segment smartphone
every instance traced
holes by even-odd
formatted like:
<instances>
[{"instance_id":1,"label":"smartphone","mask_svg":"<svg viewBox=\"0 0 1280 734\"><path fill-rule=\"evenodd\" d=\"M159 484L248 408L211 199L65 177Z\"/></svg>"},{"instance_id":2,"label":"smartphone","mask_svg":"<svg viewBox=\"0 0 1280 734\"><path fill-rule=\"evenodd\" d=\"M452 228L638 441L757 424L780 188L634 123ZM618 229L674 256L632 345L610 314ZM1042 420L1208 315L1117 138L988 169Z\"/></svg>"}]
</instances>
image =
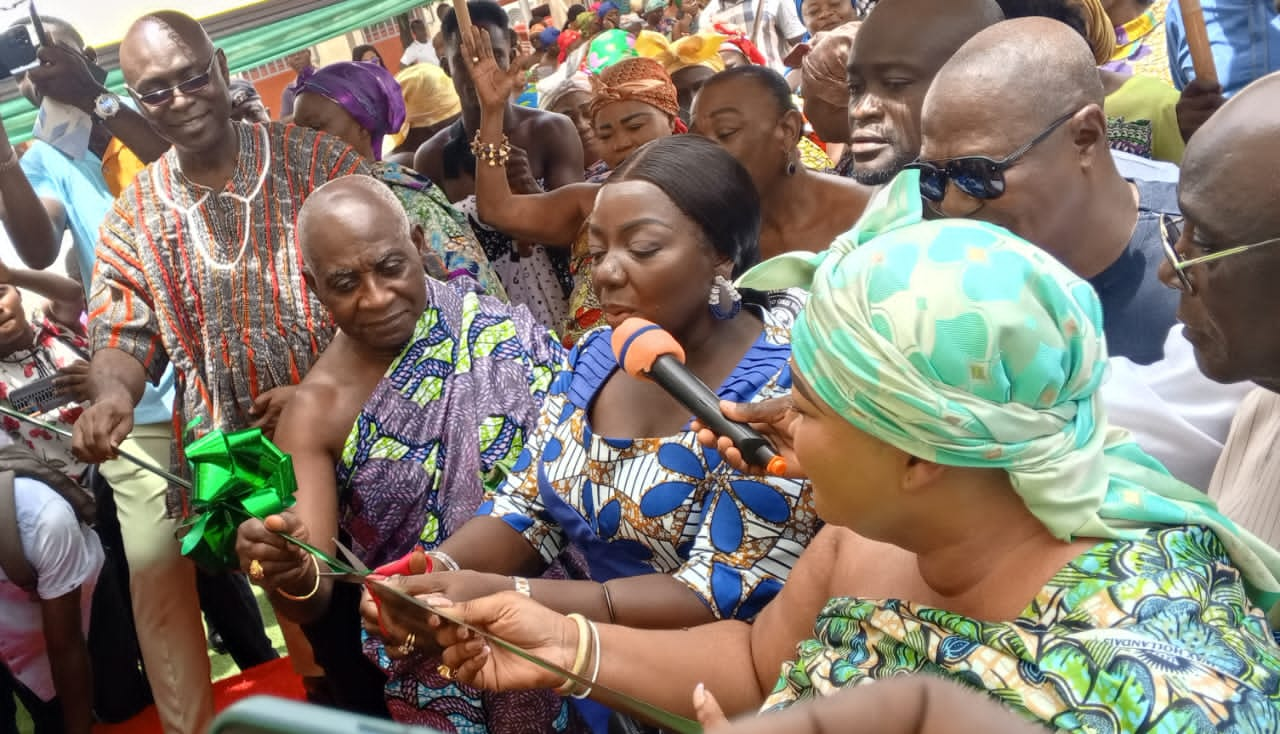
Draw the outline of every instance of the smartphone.
<instances>
[{"instance_id":1,"label":"smartphone","mask_svg":"<svg viewBox=\"0 0 1280 734\"><path fill-rule=\"evenodd\" d=\"M52 44L44 28L42 20L37 11L33 0L29 4L29 13L37 44L41 47L47 46L51 46Z\"/></svg>"},{"instance_id":2,"label":"smartphone","mask_svg":"<svg viewBox=\"0 0 1280 734\"><path fill-rule=\"evenodd\" d=\"M12 26L0 33L0 79L9 78L16 74L24 73L38 65L37 48L32 41L30 32L25 24Z\"/></svg>"},{"instance_id":3,"label":"smartphone","mask_svg":"<svg viewBox=\"0 0 1280 734\"><path fill-rule=\"evenodd\" d=\"M300 702L263 696L255 696L238 702L229 707L215 719L208 734L438 734L437 730L400 724Z\"/></svg>"},{"instance_id":4,"label":"smartphone","mask_svg":"<svg viewBox=\"0 0 1280 734\"><path fill-rule=\"evenodd\" d=\"M56 375L41 379L11 391L8 396L8 400L14 409L28 415L40 415L64 406L74 402L74 396L67 394L59 394L54 385Z\"/></svg>"}]
</instances>

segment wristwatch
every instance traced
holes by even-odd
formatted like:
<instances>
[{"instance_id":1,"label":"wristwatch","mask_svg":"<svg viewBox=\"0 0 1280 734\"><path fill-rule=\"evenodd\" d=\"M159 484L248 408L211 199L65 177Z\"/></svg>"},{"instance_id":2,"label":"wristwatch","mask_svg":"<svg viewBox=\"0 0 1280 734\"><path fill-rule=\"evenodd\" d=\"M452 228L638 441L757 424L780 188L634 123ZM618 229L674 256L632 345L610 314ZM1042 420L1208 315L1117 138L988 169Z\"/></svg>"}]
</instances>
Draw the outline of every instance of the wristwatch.
<instances>
[{"instance_id":1,"label":"wristwatch","mask_svg":"<svg viewBox=\"0 0 1280 734\"><path fill-rule=\"evenodd\" d=\"M93 110L95 116L101 120L107 120L116 116L120 111L122 107L122 103L119 96L110 92L105 92L97 97L94 101Z\"/></svg>"}]
</instances>

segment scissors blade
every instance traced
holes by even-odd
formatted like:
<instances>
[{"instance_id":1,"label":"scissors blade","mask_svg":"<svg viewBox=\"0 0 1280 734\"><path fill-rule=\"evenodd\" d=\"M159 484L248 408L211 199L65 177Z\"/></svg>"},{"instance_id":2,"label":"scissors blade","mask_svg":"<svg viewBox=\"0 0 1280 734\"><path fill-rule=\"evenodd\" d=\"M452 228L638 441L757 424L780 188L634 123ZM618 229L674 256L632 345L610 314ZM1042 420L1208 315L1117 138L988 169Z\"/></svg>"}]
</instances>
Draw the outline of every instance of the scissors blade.
<instances>
[{"instance_id":1,"label":"scissors blade","mask_svg":"<svg viewBox=\"0 0 1280 734\"><path fill-rule=\"evenodd\" d=\"M382 602L383 609L395 614L397 623L409 631L426 638L433 638L437 631L432 627L423 611L436 615L448 622L469 630L499 647L558 676L568 679L585 688L592 688L606 705L640 715L660 725L664 730L678 734L702 734L702 728L697 722L684 718L617 690L575 674L487 631L469 624L449 611L434 607L421 598L414 597L396 587L380 581L366 579L365 584L372 594Z\"/></svg>"},{"instance_id":2,"label":"scissors blade","mask_svg":"<svg viewBox=\"0 0 1280 734\"><path fill-rule=\"evenodd\" d=\"M368 575L371 571L352 550L336 538L332 538L336 548L347 564L360 575Z\"/></svg>"}]
</instances>

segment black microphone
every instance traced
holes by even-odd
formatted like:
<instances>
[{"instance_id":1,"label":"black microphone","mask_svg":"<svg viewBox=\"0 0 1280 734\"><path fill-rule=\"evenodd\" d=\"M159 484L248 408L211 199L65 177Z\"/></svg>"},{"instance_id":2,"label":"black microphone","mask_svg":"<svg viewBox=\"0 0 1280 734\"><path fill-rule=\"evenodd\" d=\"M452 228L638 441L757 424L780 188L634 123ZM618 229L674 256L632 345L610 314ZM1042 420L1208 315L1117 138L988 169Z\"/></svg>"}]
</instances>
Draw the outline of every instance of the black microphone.
<instances>
[{"instance_id":1,"label":"black microphone","mask_svg":"<svg viewBox=\"0 0 1280 734\"><path fill-rule=\"evenodd\" d=\"M749 465L762 467L771 475L784 476L787 469L786 462L763 436L746 424L730 420L720 410L718 396L684 365L684 351L677 341L667 332L651 322L638 318L629 318L613 331L612 347L618 362L626 372L634 377L651 379L690 411L692 415L718 435L729 438Z\"/></svg>"}]
</instances>

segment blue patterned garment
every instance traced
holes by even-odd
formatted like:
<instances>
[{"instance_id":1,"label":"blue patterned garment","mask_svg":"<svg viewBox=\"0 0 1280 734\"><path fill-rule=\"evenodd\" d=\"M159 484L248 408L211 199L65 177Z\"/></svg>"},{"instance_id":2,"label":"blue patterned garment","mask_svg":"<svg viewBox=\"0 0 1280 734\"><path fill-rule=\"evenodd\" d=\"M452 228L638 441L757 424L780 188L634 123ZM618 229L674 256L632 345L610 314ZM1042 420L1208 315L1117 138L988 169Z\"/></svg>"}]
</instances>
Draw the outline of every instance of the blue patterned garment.
<instances>
[{"instance_id":1,"label":"blue patterned garment","mask_svg":"<svg viewBox=\"0 0 1280 734\"><path fill-rule=\"evenodd\" d=\"M337 467L341 528L351 536L354 552L372 567L401 557L415 547L434 549L462 525L520 455L528 429L534 425L547 389L564 365L564 353L551 332L537 324L526 309L427 278L428 304L407 346L390 365L352 425ZM438 674L439 659L416 655L393 662L380 639L364 634L364 653L389 675L384 692L390 712L397 721L421 725L450 734L511 734L580 731L580 721L565 701L550 691L485 692L472 689Z\"/></svg>"},{"instance_id":2,"label":"blue patterned garment","mask_svg":"<svg viewBox=\"0 0 1280 734\"><path fill-rule=\"evenodd\" d=\"M523 534L548 563L571 546L588 559L590 579L597 581L655 573L672 574L698 594L718 618L752 619L780 589L794 563L820 526L807 483L771 478L763 481L739 474L721 460L717 451L702 449L689 427L674 436L639 439L612 439L592 433L587 408L618 367L610 346L611 329L603 328L587 333L570 356L571 372L564 373L553 383L537 427L509 478L492 501L482 505L478 513L495 515ZM753 403L791 392L790 329L804 297L797 291L771 293L769 308L761 314L767 326L718 393L722 399Z\"/></svg>"}]
</instances>

